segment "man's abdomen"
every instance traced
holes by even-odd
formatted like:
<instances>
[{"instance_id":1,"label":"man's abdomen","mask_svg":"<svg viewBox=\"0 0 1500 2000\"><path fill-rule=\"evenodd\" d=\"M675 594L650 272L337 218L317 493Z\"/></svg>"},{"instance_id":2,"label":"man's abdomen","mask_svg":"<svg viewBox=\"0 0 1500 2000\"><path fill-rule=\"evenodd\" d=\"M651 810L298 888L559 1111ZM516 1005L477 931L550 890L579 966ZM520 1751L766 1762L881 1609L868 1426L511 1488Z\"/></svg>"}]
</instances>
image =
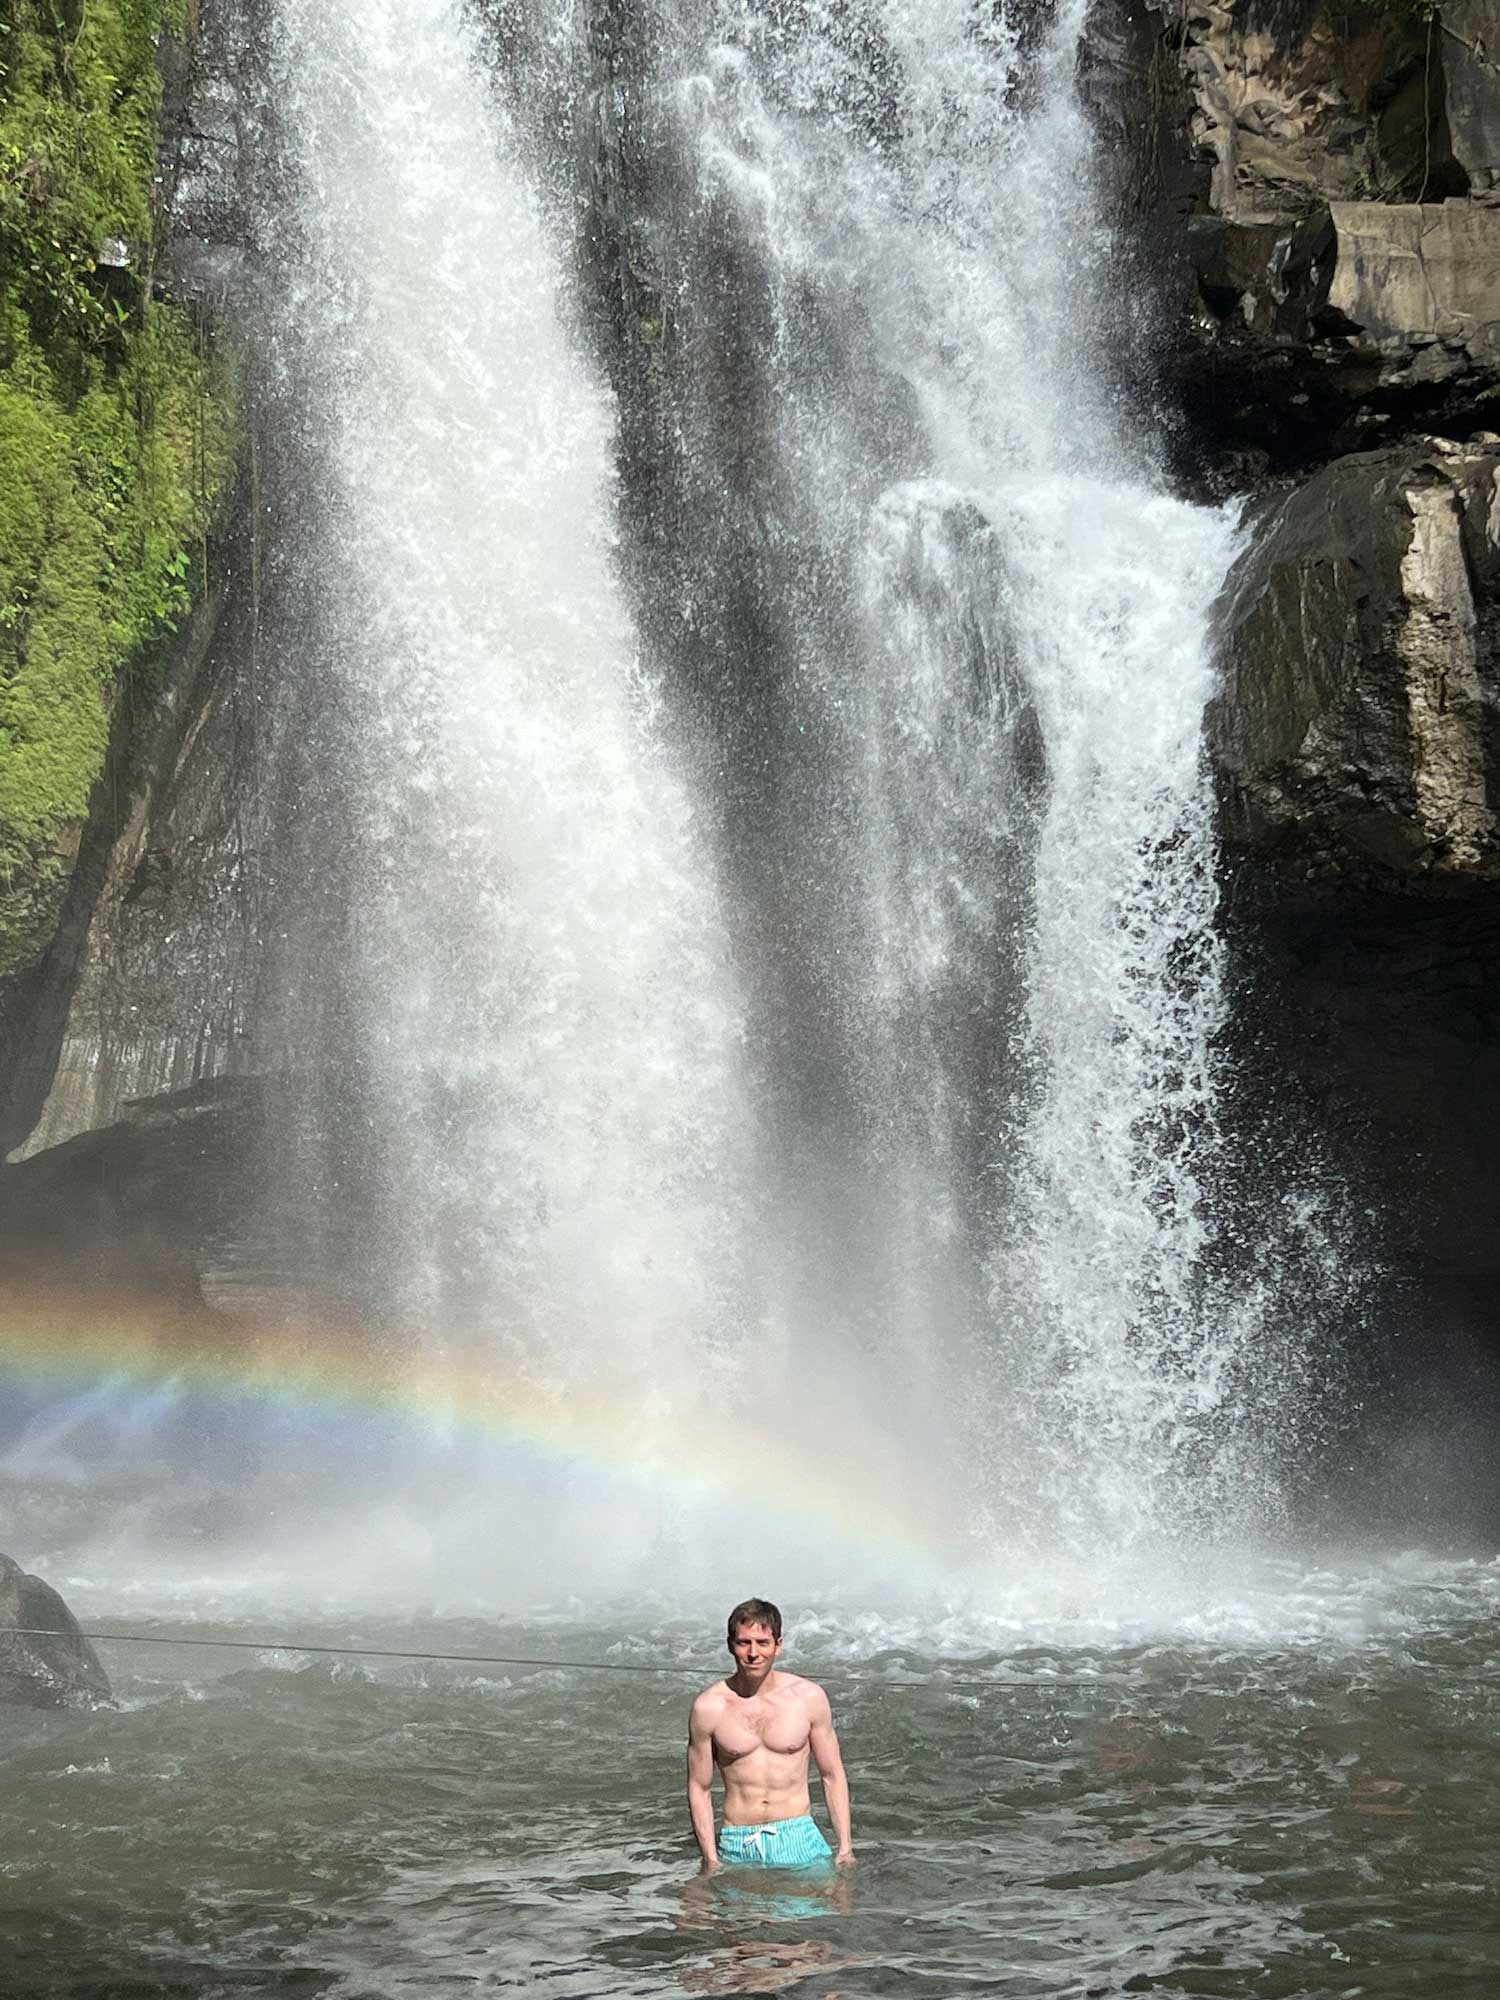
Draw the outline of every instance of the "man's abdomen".
<instances>
[{"instance_id":1,"label":"man's abdomen","mask_svg":"<svg viewBox=\"0 0 1500 2000\"><path fill-rule=\"evenodd\" d=\"M810 1807L806 1756L781 1756L765 1751L738 1760L725 1771L724 1817L726 1824L754 1825L793 1819L807 1814Z\"/></svg>"}]
</instances>

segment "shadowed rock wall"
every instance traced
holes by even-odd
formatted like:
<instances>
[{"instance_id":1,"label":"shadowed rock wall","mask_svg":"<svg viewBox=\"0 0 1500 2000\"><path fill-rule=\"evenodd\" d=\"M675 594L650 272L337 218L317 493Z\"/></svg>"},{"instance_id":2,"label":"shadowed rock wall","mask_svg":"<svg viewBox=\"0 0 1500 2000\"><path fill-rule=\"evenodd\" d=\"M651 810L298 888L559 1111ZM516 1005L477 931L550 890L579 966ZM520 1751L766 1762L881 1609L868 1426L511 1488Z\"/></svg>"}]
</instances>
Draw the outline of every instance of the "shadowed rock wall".
<instances>
[{"instance_id":1,"label":"shadowed rock wall","mask_svg":"<svg viewBox=\"0 0 1500 2000\"><path fill-rule=\"evenodd\" d=\"M1420 1333L1420 1369L1448 1343L1500 1342L1500 843L1500 598L1500 66L1500 12L1479 0L1424 9L1333 7L1318 0L1141 10L1188 95L1186 116L1166 98L1155 138L1201 175L1190 213L1168 201L1160 168L1129 170L1155 228L1176 218L1184 255L1158 263L1162 402L1181 476L1206 494L1245 493L1247 548L1225 591L1223 681L1208 721L1226 844L1226 916L1240 981L1235 1038L1245 1127L1265 1129L1267 1167L1312 1148L1350 1193L1358 1251L1381 1276L1385 1317Z\"/></svg>"}]
</instances>

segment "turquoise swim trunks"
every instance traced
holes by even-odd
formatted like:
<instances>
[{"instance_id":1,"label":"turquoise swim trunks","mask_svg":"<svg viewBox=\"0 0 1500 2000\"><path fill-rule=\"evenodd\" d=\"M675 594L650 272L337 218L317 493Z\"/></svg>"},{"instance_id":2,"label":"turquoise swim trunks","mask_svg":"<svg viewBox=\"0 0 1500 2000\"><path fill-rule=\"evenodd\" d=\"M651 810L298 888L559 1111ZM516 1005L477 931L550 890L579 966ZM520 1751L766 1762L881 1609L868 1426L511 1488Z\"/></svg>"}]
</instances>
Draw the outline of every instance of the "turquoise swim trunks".
<instances>
[{"instance_id":1,"label":"turquoise swim trunks","mask_svg":"<svg viewBox=\"0 0 1500 2000\"><path fill-rule=\"evenodd\" d=\"M720 1831L719 1858L727 1866L799 1868L813 1866L831 1860L832 1851L810 1814L787 1820L753 1825L725 1825Z\"/></svg>"}]
</instances>

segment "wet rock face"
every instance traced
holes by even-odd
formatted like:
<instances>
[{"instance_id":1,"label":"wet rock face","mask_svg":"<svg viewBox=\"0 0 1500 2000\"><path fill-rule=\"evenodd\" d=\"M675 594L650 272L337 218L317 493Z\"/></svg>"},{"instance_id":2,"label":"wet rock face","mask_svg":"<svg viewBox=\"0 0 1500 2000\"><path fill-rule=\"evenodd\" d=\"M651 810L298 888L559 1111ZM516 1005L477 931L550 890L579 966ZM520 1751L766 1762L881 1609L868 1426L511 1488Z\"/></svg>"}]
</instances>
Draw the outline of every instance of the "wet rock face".
<instances>
[{"instance_id":1,"label":"wet rock face","mask_svg":"<svg viewBox=\"0 0 1500 2000\"><path fill-rule=\"evenodd\" d=\"M0 1289L32 1294L63 1284L106 1300L141 1297L166 1310L201 1310L204 1273L233 1266L248 1226L249 1196L257 1165L265 1093L255 1080L225 1078L126 1106L122 1121L82 1134L12 1165L0 1165Z\"/></svg>"},{"instance_id":2,"label":"wet rock face","mask_svg":"<svg viewBox=\"0 0 1500 2000\"><path fill-rule=\"evenodd\" d=\"M1453 156L1443 98L1441 52L1433 53L1438 30L1414 9L1326 5L1323 0L1191 0L1180 21L1182 59L1196 99L1189 128L1195 150L1212 168L1211 206L1231 217L1299 216L1331 199L1422 199L1461 188L1465 179Z\"/></svg>"},{"instance_id":3,"label":"wet rock face","mask_svg":"<svg viewBox=\"0 0 1500 2000\"><path fill-rule=\"evenodd\" d=\"M1452 0L1428 17L1413 7L1332 7L1323 0L1202 0L1177 21L1162 15L1161 39L1175 50L1189 105L1175 120L1176 145L1206 176L1202 197L1185 225L1188 279L1169 279L1175 332L1166 369L1218 487L1244 485L1277 468L1299 469L1418 430L1462 434L1493 422L1489 409L1500 369L1500 72L1487 53L1484 0Z\"/></svg>"},{"instance_id":4,"label":"wet rock face","mask_svg":"<svg viewBox=\"0 0 1500 2000\"><path fill-rule=\"evenodd\" d=\"M60 1595L38 1577L26 1573L8 1556L0 1553L0 1703L39 1708L93 1708L114 1705L108 1677Z\"/></svg>"},{"instance_id":5,"label":"wet rock face","mask_svg":"<svg viewBox=\"0 0 1500 2000\"><path fill-rule=\"evenodd\" d=\"M1407 880L1488 882L1500 877L1500 748L1495 725L1500 574L1500 438L1464 446L1438 441L1338 460L1282 502L1264 508L1229 588L1223 682L1208 722L1231 842L1269 854L1303 880L1375 867Z\"/></svg>"},{"instance_id":6,"label":"wet rock face","mask_svg":"<svg viewBox=\"0 0 1500 2000\"><path fill-rule=\"evenodd\" d=\"M1249 516L1249 547L1225 593L1223 682L1208 727L1230 844L1291 884L1349 879L1356 893L1487 893L1499 872L1494 722L1499 440L1492 431L1500 387L1500 70L1487 51L1496 34L1487 0L1444 0L1431 15L1398 7L1333 8L1324 0L1200 0L1162 33L1174 36L1190 102L1178 139L1208 173L1202 203L1183 225L1190 274L1169 366L1209 490L1278 487Z\"/></svg>"},{"instance_id":7,"label":"wet rock face","mask_svg":"<svg viewBox=\"0 0 1500 2000\"><path fill-rule=\"evenodd\" d=\"M1122 272L1142 235L1154 242L1143 269L1162 334L1152 353L1178 472L1202 496L1248 495L1245 549L1222 598L1221 684L1207 723L1225 834L1223 924L1235 969L1229 1119L1264 1173L1314 1166L1348 1205L1347 1246L1381 1300L1357 1338L1411 1337L1395 1372L1424 1369L1455 1338L1500 1351L1500 836L1500 584L1500 20L1493 0L1437 0L1435 11L1308 0L1113 0L1127 26L1092 69L1092 107L1121 178Z\"/></svg>"},{"instance_id":8,"label":"wet rock face","mask_svg":"<svg viewBox=\"0 0 1500 2000\"><path fill-rule=\"evenodd\" d=\"M1313 1168L1344 1205L1342 1244L1352 1280L1378 1302L1361 1325L1373 1341L1399 1334L1390 1359L1397 1376L1419 1373L1459 1333L1495 1350L1500 1343L1500 1152L1493 1139L1500 1120L1500 899L1480 893L1418 894L1382 886L1379 870L1361 884L1342 878L1289 885L1268 863L1243 856L1231 872L1224 909L1236 964L1235 1086L1250 1125L1263 1113L1276 1136L1266 1158L1289 1176Z\"/></svg>"},{"instance_id":9,"label":"wet rock face","mask_svg":"<svg viewBox=\"0 0 1500 2000\"><path fill-rule=\"evenodd\" d=\"M1450 366L1441 350L1455 351L1492 370L1500 359L1500 210L1451 199L1439 205L1336 203L1328 210L1332 248L1324 310L1330 319L1358 329L1370 342L1391 342L1420 354L1438 347L1426 370L1429 379Z\"/></svg>"},{"instance_id":10,"label":"wet rock face","mask_svg":"<svg viewBox=\"0 0 1500 2000\"><path fill-rule=\"evenodd\" d=\"M1464 443L1433 439L1337 459L1288 495L1262 503L1227 594L1222 686L1208 718L1229 862L1225 915L1240 968L1237 1060L1247 1098L1292 1107L1350 1201L1390 1295L1378 1316L1436 1354L1460 1330L1483 1345L1500 1335L1500 1157L1493 1142L1500 1111L1500 815L1500 440L1489 434Z\"/></svg>"},{"instance_id":11,"label":"wet rock face","mask_svg":"<svg viewBox=\"0 0 1500 2000\"><path fill-rule=\"evenodd\" d=\"M1440 338L1422 329L1379 336L1353 326L1336 312L1326 313L1331 262L1308 272L1310 227L1305 226L1265 247L1258 282L1235 293L1226 303L1214 277L1204 289L1222 315L1189 350L1178 349L1177 385L1199 454L1183 462L1186 475L1216 497L1288 472L1303 473L1324 460L1410 435L1442 430L1458 438L1494 421L1496 318L1491 313ZM1227 260L1204 230L1195 246L1207 244L1210 268ZM1252 240L1227 254L1240 265L1262 248Z\"/></svg>"},{"instance_id":12,"label":"wet rock face","mask_svg":"<svg viewBox=\"0 0 1500 2000\"><path fill-rule=\"evenodd\" d=\"M1300 427L1321 450L1359 442L1362 429L1392 426L1400 414L1445 409L1450 416L1469 416L1492 396L1500 363L1500 209L1454 199L1425 205L1334 202L1305 217L1234 220L1208 215L1192 217L1186 234L1196 285L1196 359L1186 367L1189 381L1202 371L1238 392L1243 407L1224 413L1247 431L1259 428L1273 446L1292 440ZM1269 407L1257 411L1253 395L1269 396Z\"/></svg>"}]
</instances>

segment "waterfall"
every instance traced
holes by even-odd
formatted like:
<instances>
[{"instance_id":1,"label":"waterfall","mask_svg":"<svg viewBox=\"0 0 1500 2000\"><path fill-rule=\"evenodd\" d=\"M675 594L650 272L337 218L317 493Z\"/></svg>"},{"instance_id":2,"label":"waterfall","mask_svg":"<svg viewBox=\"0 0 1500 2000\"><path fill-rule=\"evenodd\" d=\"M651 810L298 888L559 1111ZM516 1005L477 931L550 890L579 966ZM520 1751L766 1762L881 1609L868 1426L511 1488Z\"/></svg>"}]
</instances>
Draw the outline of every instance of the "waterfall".
<instances>
[{"instance_id":1,"label":"waterfall","mask_svg":"<svg viewBox=\"0 0 1500 2000\"><path fill-rule=\"evenodd\" d=\"M596 1390L635 1428L757 1439L778 1468L820 1461L823 1505L885 1504L946 1542L1109 1545L1217 1521L1251 1485L1262 1410L1255 1303L1235 1296L1219 1246L1216 1042L1226 1015L1212 821L1198 742L1211 675L1211 608L1237 542L1232 519L1170 497L1122 378L1125 308L1110 302L1111 244L1075 71L1086 0L1023 19L972 0L869 0L864 6L668 0L625 24L607 7L502 16L447 0L280 1L273 98L292 202L278 278L278 366L300 420L314 531L294 562L309 609L304 640L335 720L321 753L339 808L344 929L307 919L291 954L319 1001L361 1167L355 1261L389 1325L417 1331L422 1367L458 1351L531 1384L558 1407ZM596 304L570 274L566 239L577 215Z\"/></svg>"},{"instance_id":2,"label":"waterfall","mask_svg":"<svg viewBox=\"0 0 1500 2000\"><path fill-rule=\"evenodd\" d=\"M459 1352L558 1395L582 1381L670 1400L667 1387L681 1353L713 1348L737 1308L729 1281L741 1016L712 866L614 575L610 400L569 327L559 251L457 0L278 0L274 98L286 174L267 206L266 230L287 245L278 273L278 358L301 422L312 532L293 560L310 610L301 641L324 677L325 780L343 791L338 857L351 906L347 937L305 922L297 976L322 993L332 1026L324 1047L368 1162L361 1182L363 1279L373 1310L428 1342L425 1367Z\"/></svg>"},{"instance_id":3,"label":"waterfall","mask_svg":"<svg viewBox=\"0 0 1500 2000\"><path fill-rule=\"evenodd\" d=\"M798 1193L777 1251L812 1294L832 1262L837 1297L820 1296L820 1333L900 1395L899 1437L942 1457L955 1508L979 1534L1097 1544L1245 1516L1257 1318L1225 1285L1216 1250L1216 1042L1225 1014L1212 821L1199 740L1211 678L1211 608L1237 544L1231 518L1170 498L1118 380L1130 328L1112 287L1097 151L1075 84L1087 5L1067 0L1047 17L953 0L775 7L684 0L665 14L643 118L670 167L643 176L689 192L648 216L677 381L658 391L688 442L682 484L756 552L715 600L727 620L750 598L776 678L762 715L781 760L776 788L741 811L742 883L781 959L760 981L757 1043L768 1072L802 1049L774 1172ZM682 563L699 597L713 599L729 536L717 531ZM758 428L750 446L727 456L720 408L727 382Z\"/></svg>"}]
</instances>

